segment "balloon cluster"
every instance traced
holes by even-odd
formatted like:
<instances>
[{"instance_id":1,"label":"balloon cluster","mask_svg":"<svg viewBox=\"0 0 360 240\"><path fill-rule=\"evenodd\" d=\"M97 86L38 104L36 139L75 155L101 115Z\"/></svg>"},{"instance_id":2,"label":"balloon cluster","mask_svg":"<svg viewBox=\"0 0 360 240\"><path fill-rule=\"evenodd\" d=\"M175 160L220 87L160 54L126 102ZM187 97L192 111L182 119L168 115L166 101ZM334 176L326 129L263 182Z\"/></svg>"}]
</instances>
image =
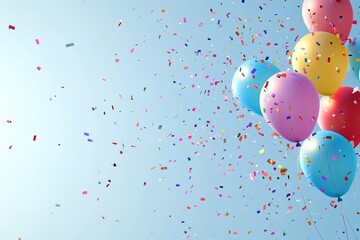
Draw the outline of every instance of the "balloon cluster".
<instances>
[{"instance_id":1,"label":"balloon cluster","mask_svg":"<svg viewBox=\"0 0 360 240\"><path fill-rule=\"evenodd\" d=\"M353 10L349 0L334 1L328 0L304 0L302 8L303 19L310 33L299 39L291 55L293 70L281 71L269 62L264 60L251 60L244 63L236 70L232 82L233 95L248 109L263 117L273 130L289 141L296 142L300 147L300 165L303 172L310 182L322 192L331 197L338 197L338 199L348 191L353 181L356 171L356 156L354 148L360 143L360 92L356 89L342 85L349 68L359 74L360 64L360 43L356 46L356 39L346 46L353 22ZM321 131L312 133L317 122ZM323 96L319 101L319 94Z\"/></svg>"}]
</instances>

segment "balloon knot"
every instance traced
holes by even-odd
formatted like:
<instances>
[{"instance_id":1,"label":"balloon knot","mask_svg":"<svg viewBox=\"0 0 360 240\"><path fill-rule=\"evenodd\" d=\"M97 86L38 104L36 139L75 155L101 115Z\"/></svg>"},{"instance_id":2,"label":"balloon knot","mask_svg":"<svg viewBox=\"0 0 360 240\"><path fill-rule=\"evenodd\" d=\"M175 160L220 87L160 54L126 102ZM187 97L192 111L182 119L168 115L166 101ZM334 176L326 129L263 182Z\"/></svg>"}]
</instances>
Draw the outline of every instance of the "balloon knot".
<instances>
[{"instance_id":1,"label":"balloon knot","mask_svg":"<svg viewBox=\"0 0 360 240\"><path fill-rule=\"evenodd\" d=\"M340 202L344 200L340 197L339 196L337 201Z\"/></svg>"},{"instance_id":2,"label":"balloon knot","mask_svg":"<svg viewBox=\"0 0 360 240\"><path fill-rule=\"evenodd\" d=\"M297 142L296 147L301 147L301 146L300 142Z\"/></svg>"}]
</instances>

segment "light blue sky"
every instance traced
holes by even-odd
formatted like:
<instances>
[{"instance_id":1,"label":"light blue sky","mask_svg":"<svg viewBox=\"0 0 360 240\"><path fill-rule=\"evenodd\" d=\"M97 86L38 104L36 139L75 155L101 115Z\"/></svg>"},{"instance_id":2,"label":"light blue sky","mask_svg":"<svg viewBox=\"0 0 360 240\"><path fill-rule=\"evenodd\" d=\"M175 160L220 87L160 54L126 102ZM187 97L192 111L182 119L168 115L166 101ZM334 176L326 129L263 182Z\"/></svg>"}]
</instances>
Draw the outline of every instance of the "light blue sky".
<instances>
[{"instance_id":1,"label":"light blue sky","mask_svg":"<svg viewBox=\"0 0 360 240\"><path fill-rule=\"evenodd\" d=\"M233 1L178 1L68 0L56 1L34 0L0 1L0 227L0 239L7 240L70 240L81 239L98 240L242 239L320 239L313 225L308 225L309 213L324 239L347 239L339 205L336 209L331 206L331 199L309 185L306 179L298 180L298 149L284 140L270 136L272 131L262 118L249 112L240 105L235 108L230 89L234 70L246 59L267 57L282 70L289 68L286 50L292 51L297 39L308 33L301 16L301 1L259 0ZM349 239L355 239L352 228L360 238L359 196L359 175L342 203ZM348 76L345 84L356 87L359 83L354 76ZM352 0L355 18L359 20L359 4ZM354 25L351 36L359 37L359 25ZM282 165L288 169L286 176L281 176L279 170ZM273 179L263 178L262 171L267 172ZM273 166L266 162L269 158L277 162ZM244 138L241 142L237 139L240 134ZM308 211L302 210L306 203Z\"/></svg>"}]
</instances>

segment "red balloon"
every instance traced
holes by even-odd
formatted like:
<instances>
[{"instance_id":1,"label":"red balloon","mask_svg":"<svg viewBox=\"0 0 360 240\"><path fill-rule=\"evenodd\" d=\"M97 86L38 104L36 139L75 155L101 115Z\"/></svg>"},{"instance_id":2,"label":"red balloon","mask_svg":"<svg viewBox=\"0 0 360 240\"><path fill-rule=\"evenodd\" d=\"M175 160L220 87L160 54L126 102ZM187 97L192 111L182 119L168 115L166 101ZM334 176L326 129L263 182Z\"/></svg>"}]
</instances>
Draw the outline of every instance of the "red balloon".
<instances>
[{"instance_id":1,"label":"red balloon","mask_svg":"<svg viewBox=\"0 0 360 240\"><path fill-rule=\"evenodd\" d=\"M318 124L322 130L327 130L336 132L340 134L345 137L349 141L354 143L354 148L358 145L360 141L360 91L347 86L342 86L334 95L330 96L323 96L320 101L320 111L318 119Z\"/></svg>"},{"instance_id":2,"label":"red balloon","mask_svg":"<svg viewBox=\"0 0 360 240\"><path fill-rule=\"evenodd\" d=\"M350 0L304 0L302 8L302 13L303 19L306 25L310 32L323 31L328 32L334 34L339 34L339 38L343 40L347 39L350 33L353 22L353 11L352 6Z\"/></svg>"}]
</instances>

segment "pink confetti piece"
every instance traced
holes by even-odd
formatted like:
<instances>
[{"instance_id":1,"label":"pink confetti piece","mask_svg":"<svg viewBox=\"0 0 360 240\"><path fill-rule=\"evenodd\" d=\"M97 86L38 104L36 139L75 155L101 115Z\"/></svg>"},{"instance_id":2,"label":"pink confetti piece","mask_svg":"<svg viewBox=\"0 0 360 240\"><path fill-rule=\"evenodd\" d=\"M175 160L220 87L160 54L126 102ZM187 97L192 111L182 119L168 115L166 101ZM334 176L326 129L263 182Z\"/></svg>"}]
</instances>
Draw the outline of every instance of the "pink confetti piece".
<instances>
[{"instance_id":1,"label":"pink confetti piece","mask_svg":"<svg viewBox=\"0 0 360 240\"><path fill-rule=\"evenodd\" d=\"M38 46L40 43L39 39L35 39L35 42Z\"/></svg>"},{"instance_id":2,"label":"pink confetti piece","mask_svg":"<svg viewBox=\"0 0 360 240\"><path fill-rule=\"evenodd\" d=\"M36 68L39 72L41 69L41 67L39 66Z\"/></svg>"},{"instance_id":3,"label":"pink confetti piece","mask_svg":"<svg viewBox=\"0 0 360 240\"><path fill-rule=\"evenodd\" d=\"M87 191L83 191L82 193L83 195L87 195L89 193Z\"/></svg>"},{"instance_id":4,"label":"pink confetti piece","mask_svg":"<svg viewBox=\"0 0 360 240\"><path fill-rule=\"evenodd\" d=\"M250 173L249 172L249 176L251 180L254 180L254 178L252 174Z\"/></svg>"},{"instance_id":5,"label":"pink confetti piece","mask_svg":"<svg viewBox=\"0 0 360 240\"><path fill-rule=\"evenodd\" d=\"M185 23L187 23L187 20L185 16L183 19L184 24Z\"/></svg>"}]
</instances>

